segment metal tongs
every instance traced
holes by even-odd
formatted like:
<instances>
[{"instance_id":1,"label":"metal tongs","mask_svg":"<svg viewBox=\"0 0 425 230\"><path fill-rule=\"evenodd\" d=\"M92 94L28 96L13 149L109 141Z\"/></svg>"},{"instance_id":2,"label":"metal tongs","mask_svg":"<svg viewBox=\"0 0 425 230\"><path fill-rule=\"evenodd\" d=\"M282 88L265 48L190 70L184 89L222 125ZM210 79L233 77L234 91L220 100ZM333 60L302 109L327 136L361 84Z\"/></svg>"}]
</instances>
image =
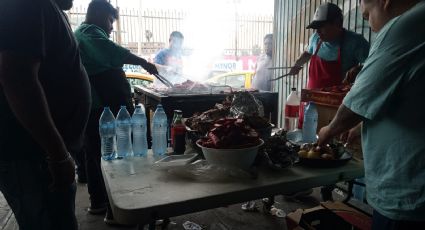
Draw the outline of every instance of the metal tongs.
<instances>
[{"instance_id":1,"label":"metal tongs","mask_svg":"<svg viewBox=\"0 0 425 230\"><path fill-rule=\"evenodd\" d=\"M154 76L166 86L169 88L172 88L173 86L173 84L167 79L158 73L159 74L153 74Z\"/></svg>"}]
</instances>

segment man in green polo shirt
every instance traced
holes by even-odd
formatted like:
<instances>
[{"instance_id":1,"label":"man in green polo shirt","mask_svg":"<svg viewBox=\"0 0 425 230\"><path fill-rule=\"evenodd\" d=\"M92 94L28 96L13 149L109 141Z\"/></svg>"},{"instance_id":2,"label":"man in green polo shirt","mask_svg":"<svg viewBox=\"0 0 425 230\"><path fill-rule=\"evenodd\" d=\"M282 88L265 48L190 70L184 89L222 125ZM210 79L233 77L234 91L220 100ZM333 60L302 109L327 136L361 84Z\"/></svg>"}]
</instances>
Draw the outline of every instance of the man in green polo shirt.
<instances>
[{"instance_id":1,"label":"man in green polo shirt","mask_svg":"<svg viewBox=\"0 0 425 230\"><path fill-rule=\"evenodd\" d=\"M335 117L329 125L321 129L319 133L319 145L326 143L330 138L346 131L363 121L362 132L362 144L364 154L365 178L368 203L374 208L372 229L417 229L425 225L425 120L425 106L424 102L425 94L425 27L417 24L425 21L425 2L416 0L362 0L361 5L364 18L368 20L372 30L378 33L364 66L351 90L345 98Z\"/></svg>"},{"instance_id":2,"label":"man in green polo shirt","mask_svg":"<svg viewBox=\"0 0 425 230\"><path fill-rule=\"evenodd\" d=\"M86 158L87 182L91 205L87 211L92 214L103 214L108 211L104 221L107 223L113 223L112 212L107 210L108 200L103 179L101 174L100 161L101 157L98 121L104 106L109 106L116 115L121 105L125 105L131 114L134 109L131 94L131 89L124 72L122 68L124 64L140 65L151 74L158 74L157 70L154 64L148 62L144 59L133 54L127 49L120 46L109 39L110 34L113 28L112 25L118 16L118 12L111 4L104 0L94 0L89 4L86 16L86 20L75 30L75 35L78 42L82 61L88 75L92 90L92 108L87 127L86 136Z\"/></svg>"}]
</instances>

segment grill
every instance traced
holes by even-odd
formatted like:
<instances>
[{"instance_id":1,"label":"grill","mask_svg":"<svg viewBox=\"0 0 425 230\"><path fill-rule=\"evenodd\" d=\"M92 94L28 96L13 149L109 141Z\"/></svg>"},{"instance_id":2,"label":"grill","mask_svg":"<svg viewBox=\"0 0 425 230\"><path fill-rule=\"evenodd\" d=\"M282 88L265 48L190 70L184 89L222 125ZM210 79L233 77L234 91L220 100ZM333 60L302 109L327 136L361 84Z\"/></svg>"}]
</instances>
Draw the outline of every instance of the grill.
<instances>
[{"instance_id":1,"label":"grill","mask_svg":"<svg viewBox=\"0 0 425 230\"><path fill-rule=\"evenodd\" d=\"M233 96L234 93L229 92L215 93L200 93L170 94L160 93L143 86L138 85L134 87L134 96L136 101L144 104L146 111L148 122L150 125L150 118L159 103L163 105L166 114L169 122L171 122L174 110L178 109L183 111L183 117L190 117L197 112L203 112L214 107L215 103L220 103L229 96ZM264 109L265 116L270 118L270 121L274 124L276 124L278 117L278 92L259 91L261 92L252 92L253 95L262 102ZM150 144L150 127L148 124L148 140Z\"/></svg>"}]
</instances>

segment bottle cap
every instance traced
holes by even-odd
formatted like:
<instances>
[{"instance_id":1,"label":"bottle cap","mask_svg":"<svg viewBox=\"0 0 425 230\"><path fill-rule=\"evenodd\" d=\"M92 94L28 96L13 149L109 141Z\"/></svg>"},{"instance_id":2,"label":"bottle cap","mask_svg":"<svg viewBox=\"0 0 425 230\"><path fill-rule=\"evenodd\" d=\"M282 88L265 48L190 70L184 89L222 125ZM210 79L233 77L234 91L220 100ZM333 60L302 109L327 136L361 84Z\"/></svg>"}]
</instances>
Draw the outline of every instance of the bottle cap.
<instances>
[{"instance_id":1,"label":"bottle cap","mask_svg":"<svg viewBox=\"0 0 425 230\"><path fill-rule=\"evenodd\" d=\"M294 87L290 89L293 91L296 91L296 88Z\"/></svg>"}]
</instances>

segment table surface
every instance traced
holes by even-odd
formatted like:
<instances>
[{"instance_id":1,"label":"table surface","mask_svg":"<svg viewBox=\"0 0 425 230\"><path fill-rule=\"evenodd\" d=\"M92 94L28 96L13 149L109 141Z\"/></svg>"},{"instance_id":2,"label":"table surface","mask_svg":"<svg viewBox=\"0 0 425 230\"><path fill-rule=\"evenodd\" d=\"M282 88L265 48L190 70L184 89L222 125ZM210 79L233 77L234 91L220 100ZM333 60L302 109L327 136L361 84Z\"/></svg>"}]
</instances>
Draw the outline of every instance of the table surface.
<instances>
[{"instance_id":1,"label":"table surface","mask_svg":"<svg viewBox=\"0 0 425 230\"><path fill-rule=\"evenodd\" d=\"M120 223L137 224L147 224L157 219L176 216L256 199L293 192L305 189L326 185L330 185L340 181L346 181L364 176L363 163L354 159L343 166L332 168L311 168L301 165L297 165L278 171L272 171L260 168L256 179L232 180L217 182L202 182L198 180L172 176L169 172L156 169L153 165L155 160L150 150L147 157L108 161L102 160L101 165L104 179L114 216Z\"/></svg>"}]
</instances>

